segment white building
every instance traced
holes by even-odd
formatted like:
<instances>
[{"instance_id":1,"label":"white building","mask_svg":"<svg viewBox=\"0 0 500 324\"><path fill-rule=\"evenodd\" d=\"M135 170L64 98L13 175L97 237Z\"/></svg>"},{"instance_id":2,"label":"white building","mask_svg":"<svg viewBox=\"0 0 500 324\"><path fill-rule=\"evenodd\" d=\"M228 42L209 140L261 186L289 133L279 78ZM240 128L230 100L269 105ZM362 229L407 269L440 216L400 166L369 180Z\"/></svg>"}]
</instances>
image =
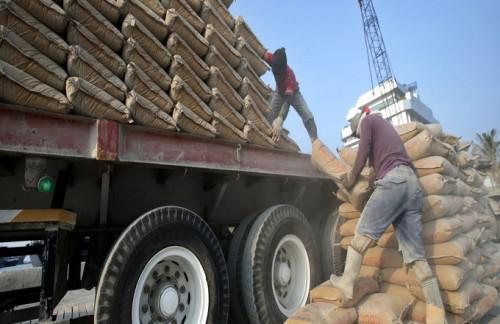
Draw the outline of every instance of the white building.
<instances>
[{"instance_id":1,"label":"white building","mask_svg":"<svg viewBox=\"0 0 500 324\"><path fill-rule=\"evenodd\" d=\"M378 86L362 95L358 99L355 106L350 109L347 114L347 120L348 124L342 130L342 140L345 146L353 146L357 144L358 139L353 137L350 127L350 121L358 111L367 106L372 110L377 110L381 112L383 117L388 120L395 126L415 121L421 122L426 124L431 123L438 123L434 117L431 109L422 102L418 96L416 83L410 84L401 84L394 80L388 80L382 86Z\"/></svg>"}]
</instances>

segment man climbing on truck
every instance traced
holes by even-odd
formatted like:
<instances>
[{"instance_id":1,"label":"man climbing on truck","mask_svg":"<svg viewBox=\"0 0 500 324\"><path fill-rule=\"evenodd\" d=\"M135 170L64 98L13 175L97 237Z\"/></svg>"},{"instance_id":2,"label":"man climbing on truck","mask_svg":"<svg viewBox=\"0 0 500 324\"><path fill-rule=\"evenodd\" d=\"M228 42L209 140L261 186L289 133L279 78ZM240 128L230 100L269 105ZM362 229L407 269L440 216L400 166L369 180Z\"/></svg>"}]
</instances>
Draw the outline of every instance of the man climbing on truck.
<instances>
[{"instance_id":1,"label":"man climbing on truck","mask_svg":"<svg viewBox=\"0 0 500 324\"><path fill-rule=\"evenodd\" d=\"M423 194L412 164L406 152L403 144L394 127L377 112L371 112L368 108L364 108L361 112L357 113L351 121L351 129L354 136L360 138L359 146L354 166L346 176L343 185L348 189L352 188L357 180L368 159L376 174L375 189L363 210L356 229L354 237L348 248L344 272L340 278L332 274L330 279L333 285L341 291L347 299L352 299L353 294L354 282L359 273L364 253L385 231L391 223L395 228L399 248L402 252L405 265L413 270L419 281L426 299L426 323L445 323L445 312L441 298L437 280L434 276L426 259L422 237L421 211L423 202Z\"/></svg>"},{"instance_id":2,"label":"man climbing on truck","mask_svg":"<svg viewBox=\"0 0 500 324\"><path fill-rule=\"evenodd\" d=\"M313 115L309 109L307 104L300 91L298 82L292 69L288 66L285 48L279 48L273 53L267 51L264 55L264 59L271 67L276 83L276 90L274 91L271 103L272 111L268 118L272 125L272 138L274 142L278 142L280 137L284 121L287 117L290 105L292 105L300 116L312 142L317 138L317 130Z\"/></svg>"}]
</instances>

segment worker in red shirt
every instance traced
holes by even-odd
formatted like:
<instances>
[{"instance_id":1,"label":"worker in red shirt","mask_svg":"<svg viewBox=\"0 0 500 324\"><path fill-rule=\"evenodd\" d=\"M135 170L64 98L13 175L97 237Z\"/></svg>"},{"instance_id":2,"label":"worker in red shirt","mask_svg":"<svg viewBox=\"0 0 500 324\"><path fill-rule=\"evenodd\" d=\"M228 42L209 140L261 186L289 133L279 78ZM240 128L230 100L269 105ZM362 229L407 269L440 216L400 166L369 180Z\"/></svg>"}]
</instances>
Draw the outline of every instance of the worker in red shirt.
<instances>
[{"instance_id":1,"label":"worker in red shirt","mask_svg":"<svg viewBox=\"0 0 500 324\"><path fill-rule=\"evenodd\" d=\"M286 118L291 104L293 106L302 119L312 143L317 137L317 129L311 112L301 93L293 71L287 64L287 56L284 48L279 48L274 53L266 52L263 59L271 66L276 83L276 89L273 95L271 103L272 110L271 115L267 117L272 124L272 138L275 143L279 141L284 121Z\"/></svg>"}]
</instances>

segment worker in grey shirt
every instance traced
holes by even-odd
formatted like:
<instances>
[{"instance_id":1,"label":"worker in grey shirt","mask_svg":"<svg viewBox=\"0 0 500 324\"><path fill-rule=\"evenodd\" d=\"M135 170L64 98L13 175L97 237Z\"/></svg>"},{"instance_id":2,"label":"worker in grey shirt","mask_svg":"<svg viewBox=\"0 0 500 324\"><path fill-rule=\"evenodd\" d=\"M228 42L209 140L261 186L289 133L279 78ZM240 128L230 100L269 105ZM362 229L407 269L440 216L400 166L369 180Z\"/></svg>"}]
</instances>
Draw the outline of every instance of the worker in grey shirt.
<instances>
[{"instance_id":1,"label":"worker in grey shirt","mask_svg":"<svg viewBox=\"0 0 500 324\"><path fill-rule=\"evenodd\" d=\"M352 299L354 282L359 273L364 253L374 242L378 240L388 227L392 224L395 228L399 249L402 253L405 265L413 270L420 283L427 302L426 311L426 323L445 323L445 313L437 281L432 272L426 259L422 238L421 212L423 201L423 196L418 179L402 142L394 127L377 112L373 113L366 107L351 120L351 128L355 136L360 138L359 146L354 166L344 179L344 184L347 189L352 188L357 180L368 159L376 174L375 189L363 210L357 225L354 237L348 248L344 273L340 278L332 274L330 279L334 286L341 290L347 299Z\"/></svg>"}]
</instances>

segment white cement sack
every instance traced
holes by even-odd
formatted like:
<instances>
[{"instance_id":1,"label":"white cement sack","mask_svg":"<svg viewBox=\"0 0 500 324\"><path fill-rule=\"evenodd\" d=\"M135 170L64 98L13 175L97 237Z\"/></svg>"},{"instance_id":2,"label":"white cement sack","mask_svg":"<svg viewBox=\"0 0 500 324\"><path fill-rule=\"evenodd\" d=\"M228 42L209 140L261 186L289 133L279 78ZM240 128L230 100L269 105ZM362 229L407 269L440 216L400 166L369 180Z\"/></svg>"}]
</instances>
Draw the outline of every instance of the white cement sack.
<instances>
[{"instance_id":1,"label":"white cement sack","mask_svg":"<svg viewBox=\"0 0 500 324\"><path fill-rule=\"evenodd\" d=\"M217 67L220 70L224 77L233 88L237 89L241 86L242 80L240 76L231 66L224 58L214 46L210 46L209 51L205 57L205 61L208 65Z\"/></svg>"},{"instance_id":2,"label":"white cement sack","mask_svg":"<svg viewBox=\"0 0 500 324\"><path fill-rule=\"evenodd\" d=\"M65 81L67 77L66 71L46 56L44 55L15 33L4 26L0 26L0 59L27 73L50 86L60 91L64 91L65 87Z\"/></svg>"},{"instance_id":3,"label":"white cement sack","mask_svg":"<svg viewBox=\"0 0 500 324\"><path fill-rule=\"evenodd\" d=\"M241 54L242 56L246 58L251 66L259 76L260 76L267 72L269 68L267 64L252 48L245 40L243 37L238 37L236 48Z\"/></svg>"},{"instance_id":4,"label":"white cement sack","mask_svg":"<svg viewBox=\"0 0 500 324\"><path fill-rule=\"evenodd\" d=\"M169 36L168 40L167 45L168 50L174 55L180 55L183 59L191 68L202 80L206 80L208 77L210 72L209 67L190 47L178 34L174 33Z\"/></svg>"},{"instance_id":5,"label":"white cement sack","mask_svg":"<svg viewBox=\"0 0 500 324\"><path fill-rule=\"evenodd\" d=\"M71 105L63 94L51 87L43 83L37 79L5 62L0 61L0 100L8 103L30 107L53 112L64 113L68 113L71 109Z\"/></svg>"},{"instance_id":6,"label":"white cement sack","mask_svg":"<svg viewBox=\"0 0 500 324\"><path fill-rule=\"evenodd\" d=\"M83 25L95 35L105 44L113 50L117 52L122 48L124 37L116 27L109 21L96 9L85 0L64 0L64 8L69 16L81 23Z\"/></svg>"},{"instance_id":7,"label":"white cement sack","mask_svg":"<svg viewBox=\"0 0 500 324\"><path fill-rule=\"evenodd\" d=\"M132 123L133 121L130 115L130 112L125 105L104 91L84 80L77 77L69 77L66 82L66 93L69 100L73 105L75 112L82 115L99 118L114 120L124 123Z\"/></svg>"},{"instance_id":8,"label":"white cement sack","mask_svg":"<svg viewBox=\"0 0 500 324\"><path fill-rule=\"evenodd\" d=\"M236 36L218 13L215 8L212 7L209 3L205 2L202 7L201 14L200 12L200 17L204 20L206 24L211 24L228 42L230 44L234 46L236 42Z\"/></svg>"},{"instance_id":9,"label":"white cement sack","mask_svg":"<svg viewBox=\"0 0 500 324\"><path fill-rule=\"evenodd\" d=\"M129 63L134 62L138 66L158 85L166 92L170 87L171 79L169 75L161 68L134 39L130 38L126 41L126 43L123 50L122 55L126 62Z\"/></svg>"},{"instance_id":10,"label":"white cement sack","mask_svg":"<svg viewBox=\"0 0 500 324\"><path fill-rule=\"evenodd\" d=\"M127 72L125 76L125 83L129 89L133 90L142 96L150 101L155 105L164 111L170 114L173 110L174 104L170 97L155 83L150 79L148 75L141 70L135 63L130 63L127 67Z\"/></svg>"},{"instance_id":11,"label":"white cement sack","mask_svg":"<svg viewBox=\"0 0 500 324\"><path fill-rule=\"evenodd\" d=\"M126 105L130 111L132 116L136 122L142 125L165 130L176 130L176 123L174 119L164 111L145 98L136 93L133 89L127 94Z\"/></svg>"},{"instance_id":12,"label":"white cement sack","mask_svg":"<svg viewBox=\"0 0 500 324\"><path fill-rule=\"evenodd\" d=\"M245 40L252 48L258 55L259 57L263 57L266 51L266 49L252 31L243 18L240 16L236 18L234 30L236 35L239 37L243 37Z\"/></svg>"},{"instance_id":13,"label":"white cement sack","mask_svg":"<svg viewBox=\"0 0 500 324\"><path fill-rule=\"evenodd\" d=\"M202 37L182 16L177 13L175 9L168 9L165 21L167 25L170 32L174 32L181 36L190 46L197 55L201 57L207 53L209 44L207 40Z\"/></svg>"},{"instance_id":14,"label":"white cement sack","mask_svg":"<svg viewBox=\"0 0 500 324\"><path fill-rule=\"evenodd\" d=\"M181 102L183 106L187 107L193 112L204 120L210 122L212 118L213 113L209 107L197 96L187 83L182 80L177 74L173 79L170 92L173 100L177 102Z\"/></svg>"},{"instance_id":15,"label":"white cement sack","mask_svg":"<svg viewBox=\"0 0 500 324\"><path fill-rule=\"evenodd\" d=\"M248 141L244 137L243 131L239 130L220 114L214 111L213 116L212 125L216 130L219 137L235 143L245 143Z\"/></svg>"},{"instance_id":16,"label":"white cement sack","mask_svg":"<svg viewBox=\"0 0 500 324\"><path fill-rule=\"evenodd\" d=\"M226 5L220 0L204 0L204 2L214 8L230 29L233 30L235 24L235 20L234 18L229 11Z\"/></svg>"},{"instance_id":17,"label":"white cement sack","mask_svg":"<svg viewBox=\"0 0 500 324\"><path fill-rule=\"evenodd\" d=\"M141 45L144 50L164 69L168 67L170 63L171 59L171 53L167 49L145 26L131 14L128 14L124 20L122 24L122 28L121 30L124 35L129 38L132 38Z\"/></svg>"},{"instance_id":18,"label":"white cement sack","mask_svg":"<svg viewBox=\"0 0 500 324\"><path fill-rule=\"evenodd\" d=\"M102 14L105 18L109 20L112 24L117 25L120 19L120 9L117 5L115 0L87 0L92 6Z\"/></svg>"},{"instance_id":19,"label":"white cement sack","mask_svg":"<svg viewBox=\"0 0 500 324\"><path fill-rule=\"evenodd\" d=\"M206 103L210 100L211 94L211 90L196 74L184 60L178 55L174 55L174 59L169 69L169 73L171 77L178 76L185 82L186 82L198 97Z\"/></svg>"},{"instance_id":20,"label":"white cement sack","mask_svg":"<svg viewBox=\"0 0 500 324\"><path fill-rule=\"evenodd\" d=\"M207 137L215 137L217 132L215 128L200 117L180 102L178 102L175 107L173 114L174 119L182 131L192 134Z\"/></svg>"},{"instance_id":21,"label":"white cement sack","mask_svg":"<svg viewBox=\"0 0 500 324\"><path fill-rule=\"evenodd\" d=\"M167 0L168 4L166 4L165 8L171 8L175 9L177 13L183 17L190 25L200 33L202 32L206 25L204 21L200 18L195 10L189 5L188 1L184 0Z\"/></svg>"},{"instance_id":22,"label":"white cement sack","mask_svg":"<svg viewBox=\"0 0 500 324\"><path fill-rule=\"evenodd\" d=\"M204 37L208 41L210 45L214 46L228 62L233 68L237 68L241 61L241 56L240 52L233 47L210 23L206 27Z\"/></svg>"},{"instance_id":23,"label":"white cement sack","mask_svg":"<svg viewBox=\"0 0 500 324\"><path fill-rule=\"evenodd\" d=\"M247 120L237 111L233 108L223 95L217 88L212 88L212 96L209 105L211 109L221 115L233 125L240 130L242 130Z\"/></svg>"},{"instance_id":24,"label":"white cement sack","mask_svg":"<svg viewBox=\"0 0 500 324\"><path fill-rule=\"evenodd\" d=\"M255 104L260 111L266 116L272 113L272 110L267 100L263 97L252 83L248 77L244 77L239 92L240 96L244 98L245 97L250 96L254 100Z\"/></svg>"},{"instance_id":25,"label":"white cement sack","mask_svg":"<svg viewBox=\"0 0 500 324\"><path fill-rule=\"evenodd\" d=\"M68 22L68 18L65 12L61 7L51 0L39 0L35 1L31 0L16 0L16 3L35 18L48 27L53 31L59 34L65 33L66 26Z\"/></svg>"},{"instance_id":26,"label":"white cement sack","mask_svg":"<svg viewBox=\"0 0 500 324\"><path fill-rule=\"evenodd\" d=\"M165 41L168 34L168 28L166 23L162 19L149 8L140 0L117 0L118 5L123 14L131 13L135 17L153 34L163 43Z\"/></svg>"},{"instance_id":27,"label":"white cement sack","mask_svg":"<svg viewBox=\"0 0 500 324\"><path fill-rule=\"evenodd\" d=\"M246 59L247 58L242 58L241 63L238 67L237 71L241 78L247 77L261 95L268 102L272 95L272 90L269 86L264 83L250 65Z\"/></svg>"},{"instance_id":28,"label":"white cement sack","mask_svg":"<svg viewBox=\"0 0 500 324\"><path fill-rule=\"evenodd\" d=\"M70 46L67 66L69 75L79 77L87 81L108 93L120 101L124 101L126 95L127 89L125 84L109 70L83 49L78 46Z\"/></svg>"},{"instance_id":29,"label":"white cement sack","mask_svg":"<svg viewBox=\"0 0 500 324\"><path fill-rule=\"evenodd\" d=\"M260 130L264 133L269 136L271 135L271 125L257 107L255 103L251 97L247 96L244 100L244 105L242 110L242 114L246 119L250 121Z\"/></svg>"},{"instance_id":30,"label":"white cement sack","mask_svg":"<svg viewBox=\"0 0 500 324\"><path fill-rule=\"evenodd\" d=\"M20 7L15 2L4 2L0 4L0 25L3 25L11 30L20 36L30 44L59 65L64 65L66 61L66 57L68 46L64 40Z\"/></svg>"},{"instance_id":31,"label":"white cement sack","mask_svg":"<svg viewBox=\"0 0 500 324\"><path fill-rule=\"evenodd\" d=\"M212 88L218 88L219 90L224 96L227 100L232 106L234 108L239 111L243 108L243 101L239 95L231 86L225 79L223 75L217 67L213 66L210 69L210 74L207 84Z\"/></svg>"},{"instance_id":32,"label":"white cement sack","mask_svg":"<svg viewBox=\"0 0 500 324\"><path fill-rule=\"evenodd\" d=\"M67 34L67 40L70 45L78 45L84 49L117 76L122 79L126 70L126 64L124 60L100 40L84 26L73 19L68 25Z\"/></svg>"},{"instance_id":33,"label":"white cement sack","mask_svg":"<svg viewBox=\"0 0 500 324\"><path fill-rule=\"evenodd\" d=\"M244 127L244 135L245 137L250 143L267 148L273 148L275 147L275 143L266 134L259 130L257 126L254 125L251 121L247 121L246 125Z\"/></svg>"}]
</instances>

